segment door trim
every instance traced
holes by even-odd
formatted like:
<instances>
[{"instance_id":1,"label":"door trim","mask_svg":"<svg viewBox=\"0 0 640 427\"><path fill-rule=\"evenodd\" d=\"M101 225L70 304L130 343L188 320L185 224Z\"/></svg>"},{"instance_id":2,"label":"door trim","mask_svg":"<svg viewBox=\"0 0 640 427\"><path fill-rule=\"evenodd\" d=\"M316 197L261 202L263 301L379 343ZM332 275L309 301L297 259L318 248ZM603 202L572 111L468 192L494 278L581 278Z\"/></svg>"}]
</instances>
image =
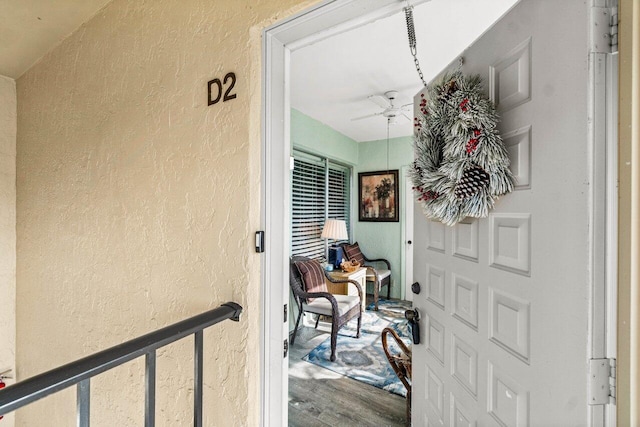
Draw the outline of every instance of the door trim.
<instances>
[{"instance_id":1,"label":"door trim","mask_svg":"<svg viewBox=\"0 0 640 427\"><path fill-rule=\"evenodd\" d=\"M290 214L289 201L289 159L291 146L289 131L290 116L289 91L289 68L290 52L333 35L350 30L401 11L406 4L397 0L325 0L317 5L283 20L263 30L262 36L262 118L261 227L265 232L265 251L261 257L261 332L260 357L261 379L260 394L261 406L260 425L265 426L282 426L288 423L287 411L288 393L287 375L288 359L283 356L283 341L288 338L288 320L283 322L283 304L288 303L288 273ZM413 0L413 6L429 0Z\"/></svg>"},{"instance_id":2,"label":"door trim","mask_svg":"<svg viewBox=\"0 0 640 427\"><path fill-rule=\"evenodd\" d=\"M617 126L618 122L617 93L618 80L617 53L604 53L591 51L589 57L589 97L588 114L591 119L588 133L591 163L590 225L592 223L590 241L591 289L589 315L589 350L592 359L617 358L616 344L617 340L616 320L617 316L617 262L618 198L617 183L618 177ZM590 426L616 426L616 408L614 404L590 406ZM589 13L596 13L601 2L597 0L593 0ZM607 0L608 3L616 3L616 0Z\"/></svg>"},{"instance_id":3,"label":"door trim","mask_svg":"<svg viewBox=\"0 0 640 427\"><path fill-rule=\"evenodd\" d=\"M411 182L409 175L409 166L403 166L401 172L402 178L402 183L403 219L401 226L401 234L402 238L401 251L401 298L408 301L413 301L413 294L411 290L411 283L413 279L413 261L407 264L407 242L409 238L413 240L414 201L412 191L410 191ZM410 236L406 236L409 229L411 233Z\"/></svg>"}]
</instances>

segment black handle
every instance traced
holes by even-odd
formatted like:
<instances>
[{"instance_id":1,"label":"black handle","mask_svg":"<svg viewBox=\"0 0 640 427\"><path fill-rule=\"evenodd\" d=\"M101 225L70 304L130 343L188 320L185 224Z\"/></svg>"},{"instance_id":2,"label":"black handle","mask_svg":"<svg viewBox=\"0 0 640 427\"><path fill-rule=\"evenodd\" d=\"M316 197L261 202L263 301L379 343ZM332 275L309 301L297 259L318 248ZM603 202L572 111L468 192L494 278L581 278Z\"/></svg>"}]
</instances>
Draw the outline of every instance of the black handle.
<instances>
[{"instance_id":1,"label":"black handle","mask_svg":"<svg viewBox=\"0 0 640 427\"><path fill-rule=\"evenodd\" d=\"M414 344L420 344L420 336L419 325L420 315L416 307L412 310L405 310L405 318L407 318L410 331L412 336L412 340Z\"/></svg>"},{"instance_id":2,"label":"black handle","mask_svg":"<svg viewBox=\"0 0 640 427\"><path fill-rule=\"evenodd\" d=\"M409 240L408 239L407 244L411 245L413 243L411 242L413 241Z\"/></svg>"},{"instance_id":3,"label":"black handle","mask_svg":"<svg viewBox=\"0 0 640 427\"><path fill-rule=\"evenodd\" d=\"M421 290L421 286L420 286L419 282L414 282L411 286L412 292L415 294L419 294Z\"/></svg>"}]
</instances>

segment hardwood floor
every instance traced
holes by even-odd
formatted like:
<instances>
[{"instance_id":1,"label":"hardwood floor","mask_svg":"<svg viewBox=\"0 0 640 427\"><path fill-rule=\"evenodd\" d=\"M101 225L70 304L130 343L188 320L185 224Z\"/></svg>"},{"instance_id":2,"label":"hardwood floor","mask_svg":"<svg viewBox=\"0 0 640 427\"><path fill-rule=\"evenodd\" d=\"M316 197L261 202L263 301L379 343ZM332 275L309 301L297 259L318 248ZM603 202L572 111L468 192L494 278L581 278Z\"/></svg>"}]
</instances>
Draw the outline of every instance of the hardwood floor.
<instances>
[{"instance_id":1,"label":"hardwood floor","mask_svg":"<svg viewBox=\"0 0 640 427\"><path fill-rule=\"evenodd\" d=\"M330 324L321 322L317 330L312 327L300 327L294 344L290 347L289 370L289 426L297 427L376 426L406 426L406 404L404 398L333 372L305 361L301 359L329 336Z\"/></svg>"}]
</instances>

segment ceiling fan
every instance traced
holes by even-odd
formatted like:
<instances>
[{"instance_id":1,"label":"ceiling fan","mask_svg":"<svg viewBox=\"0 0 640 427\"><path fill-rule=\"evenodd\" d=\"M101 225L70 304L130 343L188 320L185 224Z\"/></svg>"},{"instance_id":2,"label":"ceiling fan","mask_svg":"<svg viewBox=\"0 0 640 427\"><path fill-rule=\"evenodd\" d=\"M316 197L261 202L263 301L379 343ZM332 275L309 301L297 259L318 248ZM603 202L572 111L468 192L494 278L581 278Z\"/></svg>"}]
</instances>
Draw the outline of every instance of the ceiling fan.
<instances>
[{"instance_id":1,"label":"ceiling fan","mask_svg":"<svg viewBox=\"0 0 640 427\"><path fill-rule=\"evenodd\" d=\"M350 121L355 121L377 116L382 116L387 118L389 124L396 124L398 117L404 117L409 121L413 120L407 115L408 109L405 108L413 105L411 103L400 106L396 106L394 103L398 95L398 91L392 90L384 93L384 96L380 95L372 95L367 98L383 109L383 111L354 118Z\"/></svg>"}]
</instances>

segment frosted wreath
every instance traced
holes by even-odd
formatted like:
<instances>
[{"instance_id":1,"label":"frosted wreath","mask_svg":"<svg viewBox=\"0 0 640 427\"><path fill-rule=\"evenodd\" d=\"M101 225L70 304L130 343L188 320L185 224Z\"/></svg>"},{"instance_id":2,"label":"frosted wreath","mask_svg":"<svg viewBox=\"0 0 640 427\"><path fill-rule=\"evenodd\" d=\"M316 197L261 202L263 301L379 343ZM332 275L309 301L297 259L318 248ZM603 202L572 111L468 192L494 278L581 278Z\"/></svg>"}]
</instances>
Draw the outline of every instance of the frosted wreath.
<instances>
[{"instance_id":1,"label":"frosted wreath","mask_svg":"<svg viewBox=\"0 0 640 427\"><path fill-rule=\"evenodd\" d=\"M436 82L426 87L426 95L422 95L420 106L420 117L415 119L416 132L414 138L415 159L410 174L418 200L422 205L426 216L451 226L468 217L486 217L500 196L513 191L514 179L509 169L509 159L503 142L497 130L498 117L493 104L483 93L481 77L477 76L465 76L457 70L446 74Z\"/></svg>"}]
</instances>

